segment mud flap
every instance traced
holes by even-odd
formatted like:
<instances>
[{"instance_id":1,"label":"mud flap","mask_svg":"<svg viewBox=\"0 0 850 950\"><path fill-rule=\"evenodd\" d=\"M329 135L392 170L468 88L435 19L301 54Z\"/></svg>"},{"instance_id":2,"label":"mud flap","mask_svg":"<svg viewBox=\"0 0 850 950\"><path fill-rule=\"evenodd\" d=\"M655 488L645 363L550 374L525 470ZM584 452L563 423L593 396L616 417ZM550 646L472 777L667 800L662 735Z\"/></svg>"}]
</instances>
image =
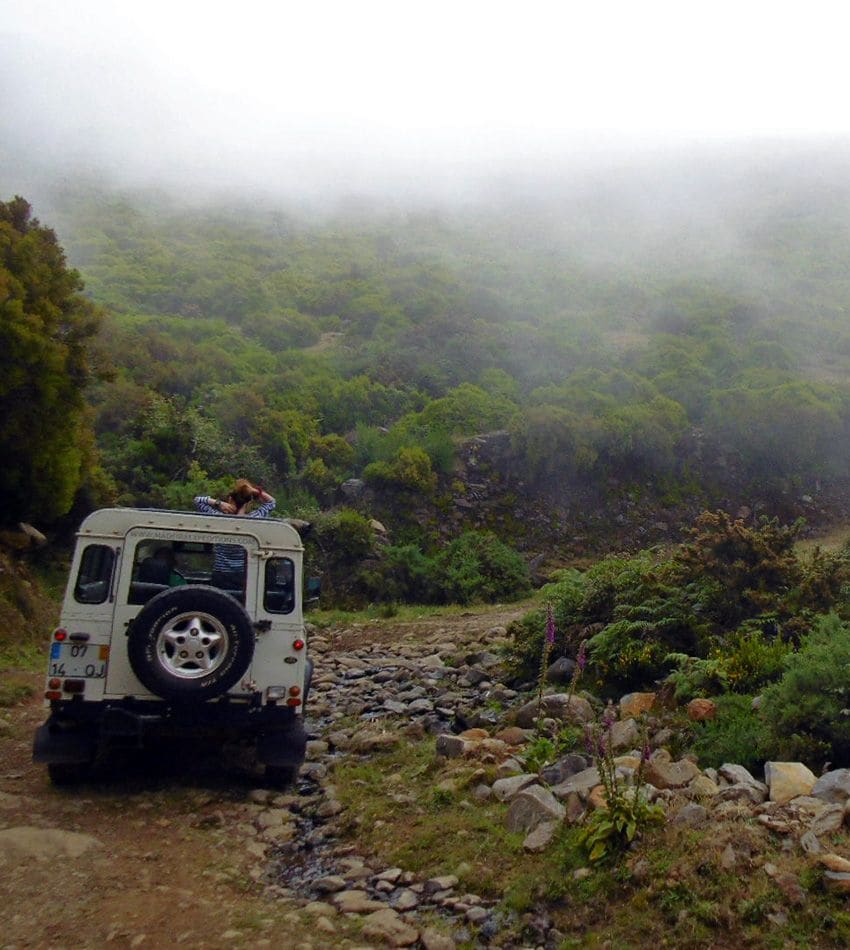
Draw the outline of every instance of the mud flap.
<instances>
[{"instance_id":1,"label":"mud flap","mask_svg":"<svg viewBox=\"0 0 850 950\"><path fill-rule=\"evenodd\" d=\"M90 763L94 760L96 752L96 738L89 730L58 728L49 721L36 730L33 747L33 761L37 763L54 764L81 764Z\"/></svg>"}]
</instances>

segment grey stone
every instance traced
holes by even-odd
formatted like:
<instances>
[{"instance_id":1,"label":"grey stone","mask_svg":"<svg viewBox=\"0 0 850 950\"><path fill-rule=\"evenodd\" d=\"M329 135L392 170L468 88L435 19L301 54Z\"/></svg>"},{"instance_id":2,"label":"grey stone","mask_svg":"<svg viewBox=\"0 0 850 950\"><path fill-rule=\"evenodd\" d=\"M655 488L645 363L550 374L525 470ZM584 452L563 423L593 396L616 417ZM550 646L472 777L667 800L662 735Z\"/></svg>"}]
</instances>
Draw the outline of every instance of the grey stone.
<instances>
[{"instance_id":1,"label":"grey stone","mask_svg":"<svg viewBox=\"0 0 850 950\"><path fill-rule=\"evenodd\" d=\"M420 900L419 896L411 889L406 888L392 898L391 903L393 907L402 912L412 910L419 906Z\"/></svg>"},{"instance_id":2,"label":"grey stone","mask_svg":"<svg viewBox=\"0 0 850 950\"><path fill-rule=\"evenodd\" d=\"M523 846L524 850L529 852L536 853L543 851L551 842L560 824L560 821L544 821L531 831L524 841Z\"/></svg>"},{"instance_id":3,"label":"grey stone","mask_svg":"<svg viewBox=\"0 0 850 950\"><path fill-rule=\"evenodd\" d=\"M738 783L721 788L712 801L719 803L734 802L740 803L745 802L755 805L763 804L767 797L767 787L758 788L761 783L754 784L744 783Z\"/></svg>"},{"instance_id":4,"label":"grey stone","mask_svg":"<svg viewBox=\"0 0 850 950\"><path fill-rule=\"evenodd\" d=\"M575 660L565 657L560 657L549 666L546 672L546 680L551 683L565 685L569 684L573 676L576 666Z\"/></svg>"},{"instance_id":5,"label":"grey stone","mask_svg":"<svg viewBox=\"0 0 850 950\"><path fill-rule=\"evenodd\" d=\"M632 749L639 745L640 739L640 731L636 722L632 717L621 721L614 722L611 728L611 743L614 750Z\"/></svg>"},{"instance_id":6,"label":"grey stone","mask_svg":"<svg viewBox=\"0 0 850 950\"><path fill-rule=\"evenodd\" d=\"M420 940L422 944L423 950L456 950L456 942L449 936L440 932L433 928L427 928L420 933Z\"/></svg>"},{"instance_id":7,"label":"grey stone","mask_svg":"<svg viewBox=\"0 0 850 950\"><path fill-rule=\"evenodd\" d=\"M365 937L382 941L393 947L402 947L411 946L419 941L419 931L401 918L397 912L390 908L383 908L368 915L363 922L362 932Z\"/></svg>"},{"instance_id":8,"label":"grey stone","mask_svg":"<svg viewBox=\"0 0 850 950\"><path fill-rule=\"evenodd\" d=\"M804 833L800 840L801 847L804 852L811 855L822 853L822 847L816 835L810 830Z\"/></svg>"},{"instance_id":9,"label":"grey stone","mask_svg":"<svg viewBox=\"0 0 850 950\"><path fill-rule=\"evenodd\" d=\"M460 737L449 734L442 734L437 737L436 744L436 754L448 758L462 757L469 746L468 742Z\"/></svg>"},{"instance_id":10,"label":"grey stone","mask_svg":"<svg viewBox=\"0 0 850 950\"><path fill-rule=\"evenodd\" d=\"M704 824L708 819L708 813L705 807L696 803L689 803L682 808L671 820L671 824L680 824L689 827L697 827Z\"/></svg>"},{"instance_id":11,"label":"grey stone","mask_svg":"<svg viewBox=\"0 0 850 950\"><path fill-rule=\"evenodd\" d=\"M576 753L569 753L559 759L554 763L544 768L541 772L541 779L551 786L561 784L571 777L588 768L590 763L587 757Z\"/></svg>"},{"instance_id":12,"label":"grey stone","mask_svg":"<svg viewBox=\"0 0 850 950\"><path fill-rule=\"evenodd\" d=\"M356 890L346 890L335 893L332 898L333 904L344 914L360 913L370 913L374 911L383 909L385 905L380 901L370 899L366 891Z\"/></svg>"},{"instance_id":13,"label":"grey stone","mask_svg":"<svg viewBox=\"0 0 850 950\"><path fill-rule=\"evenodd\" d=\"M844 804L827 804L814 818L811 823L810 828L811 832L817 836L834 833L838 831L842 828L844 819Z\"/></svg>"},{"instance_id":14,"label":"grey stone","mask_svg":"<svg viewBox=\"0 0 850 950\"><path fill-rule=\"evenodd\" d=\"M818 778L810 793L814 797L829 803L844 804L850 796L850 769L837 769L825 773Z\"/></svg>"},{"instance_id":15,"label":"grey stone","mask_svg":"<svg viewBox=\"0 0 850 950\"><path fill-rule=\"evenodd\" d=\"M736 764L726 763L721 766L719 770L720 777L728 781L730 785L743 784L748 784L764 792L766 798L768 793L768 788L766 784L754 778L750 772L742 766Z\"/></svg>"},{"instance_id":16,"label":"grey stone","mask_svg":"<svg viewBox=\"0 0 850 950\"><path fill-rule=\"evenodd\" d=\"M529 832L544 821L562 821L565 816L565 808L552 793L536 785L528 788L517 795L511 803L505 820L508 830L515 833L520 832Z\"/></svg>"},{"instance_id":17,"label":"grey stone","mask_svg":"<svg viewBox=\"0 0 850 950\"><path fill-rule=\"evenodd\" d=\"M564 782L552 787L552 792L558 799L564 799L572 793L576 793L585 798L592 788L600 784L600 777L596 766L585 769L573 775Z\"/></svg>"},{"instance_id":18,"label":"grey stone","mask_svg":"<svg viewBox=\"0 0 850 950\"><path fill-rule=\"evenodd\" d=\"M492 790L494 796L500 801L509 801L525 788L537 782L537 776L527 773L500 779L493 783Z\"/></svg>"},{"instance_id":19,"label":"grey stone","mask_svg":"<svg viewBox=\"0 0 850 950\"><path fill-rule=\"evenodd\" d=\"M569 723L584 723L590 721L593 717L593 710L589 702L582 697L565 693L545 695L540 703L536 700L532 700L521 707L516 716L516 724L523 728L529 728L533 727L539 716Z\"/></svg>"},{"instance_id":20,"label":"grey stone","mask_svg":"<svg viewBox=\"0 0 850 950\"><path fill-rule=\"evenodd\" d=\"M677 789L685 787L700 774L699 768L691 761L684 759L677 762L667 762L660 758L653 757L646 765L644 774L647 782L660 789Z\"/></svg>"}]
</instances>

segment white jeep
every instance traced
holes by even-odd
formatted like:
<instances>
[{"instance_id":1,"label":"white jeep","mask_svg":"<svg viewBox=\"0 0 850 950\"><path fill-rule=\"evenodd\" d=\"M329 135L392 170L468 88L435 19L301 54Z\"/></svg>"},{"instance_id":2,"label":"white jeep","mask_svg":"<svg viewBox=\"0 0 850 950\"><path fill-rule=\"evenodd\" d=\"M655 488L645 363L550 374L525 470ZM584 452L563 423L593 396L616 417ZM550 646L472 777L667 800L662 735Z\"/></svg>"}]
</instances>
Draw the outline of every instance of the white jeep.
<instances>
[{"instance_id":1,"label":"white jeep","mask_svg":"<svg viewBox=\"0 0 850 950\"><path fill-rule=\"evenodd\" d=\"M303 714L312 674L302 613L302 542L296 530L285 521L167 511L117 508L95 511L80 526L58 628L52 634L45 695L51 714L35 735L33 760L46 763L52 782L65 784L83 777L98 757L115 747L139 749L166 738L189 742L200 739L249 741L271 784L284 785L294 780L307 748ZM225 545L231 560L236 545L245 552L243 572L218 575L214 569L217 546Z\"/></svg>"}]
</instances>

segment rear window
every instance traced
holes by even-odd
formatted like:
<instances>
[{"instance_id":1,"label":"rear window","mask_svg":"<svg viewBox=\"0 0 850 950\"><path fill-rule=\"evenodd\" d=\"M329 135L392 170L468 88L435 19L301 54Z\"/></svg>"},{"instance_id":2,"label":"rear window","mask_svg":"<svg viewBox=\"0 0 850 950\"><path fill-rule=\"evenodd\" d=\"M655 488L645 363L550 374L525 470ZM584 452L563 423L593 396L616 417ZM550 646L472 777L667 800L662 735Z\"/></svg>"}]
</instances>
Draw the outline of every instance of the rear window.
<instances>
[{"instance_id":1,"label":"rear window","mask_svg":"<svg viewBox=\"0 0 850 950\"><path fill-rule=\"evenodd\" d=\"M295 605L294 562L289 558L271 558L266 562L265 573L264 608L271 613L288 613L293 611Z\"/></svg>"},{"instance_id":2,"label":"rear window","mask_svg":"<svg viewBox=\"0 0 850 950\"><path fill-rule=\"evenodd\" d=\"M115 559L115 551L110 547L98 544L91 544L84 549L74 589L74 597L77 602L87 604L99 604L105 602L108 596Z\"/></svg>"}]
</instances>

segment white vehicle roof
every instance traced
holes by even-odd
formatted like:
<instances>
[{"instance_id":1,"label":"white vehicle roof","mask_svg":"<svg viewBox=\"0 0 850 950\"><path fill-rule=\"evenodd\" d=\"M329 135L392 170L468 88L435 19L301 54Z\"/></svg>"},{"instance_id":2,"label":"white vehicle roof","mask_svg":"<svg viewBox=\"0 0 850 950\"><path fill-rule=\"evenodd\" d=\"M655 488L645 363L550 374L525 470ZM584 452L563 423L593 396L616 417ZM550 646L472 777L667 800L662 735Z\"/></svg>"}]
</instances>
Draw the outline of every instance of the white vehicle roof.
<instances>
[{"instance_id":1,"label":"white vehicle roof","mask_svg":"<svg viewBox=\"0 0 850 950\"><path fill-rule=\"evenodd\" d=\"M265 518L250 518L242 516L209 515L192 512L151 509L119 508L108 508L92 512L83 522L77 534L78 538L94 537L123 540L129 531L143 528L192 532L208 532L216 535L229 534L253 537L262 547L301 551L303 547L299 533L284 520Z\"/></svg>"}]
</instances>

